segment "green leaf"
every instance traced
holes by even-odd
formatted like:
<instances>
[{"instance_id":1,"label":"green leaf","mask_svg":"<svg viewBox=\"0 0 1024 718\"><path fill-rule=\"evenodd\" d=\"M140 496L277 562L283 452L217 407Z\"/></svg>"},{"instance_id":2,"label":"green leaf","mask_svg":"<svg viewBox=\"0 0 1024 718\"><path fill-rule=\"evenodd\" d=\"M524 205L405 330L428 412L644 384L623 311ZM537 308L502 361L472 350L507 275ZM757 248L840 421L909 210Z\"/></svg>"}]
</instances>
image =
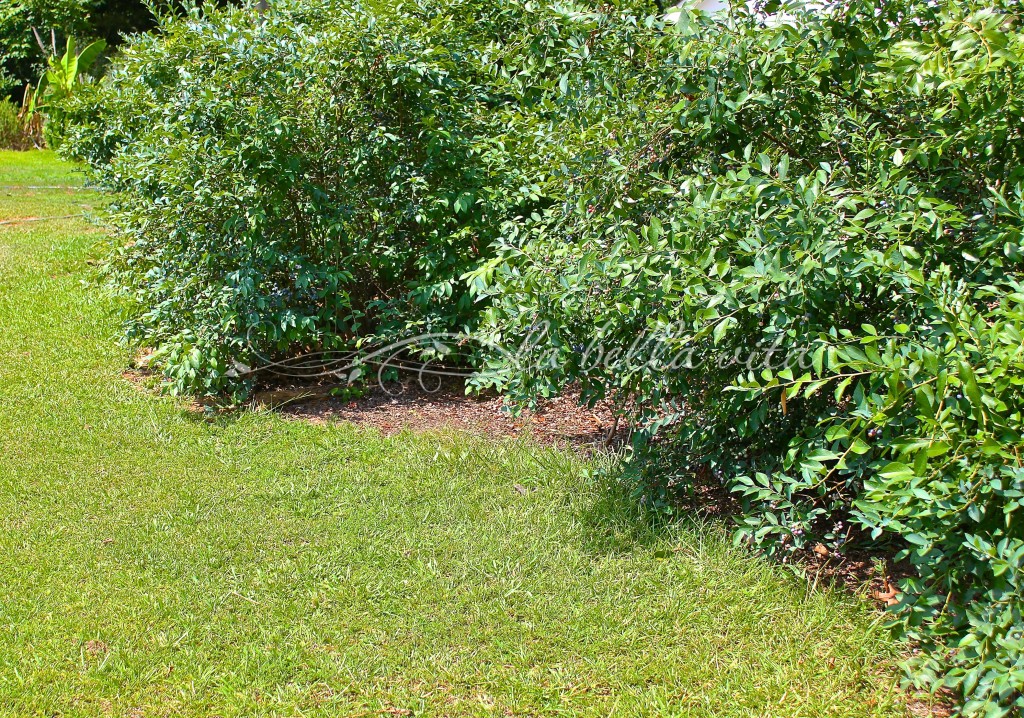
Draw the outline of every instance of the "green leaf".
<instances>
[{"instance_id":1,"label":"green leaf","mask_svg":"<svg viewBox=\"0 0 1024 718\"><path fill-rule=\"evenodd\" d=\"M78 55L77 62L77 71L82 72L88 72L91 67L107 47L106 41L101 39L90 44Z\"/></svg>"},{"instance_id":2,"label":"green leaf","mask_svg":"<svg viewBox=\"0 0 1024 718\"><path fill-rule=\"evenodd\" d=\"M662 226L657 217L652 217L650 220L648 235L649 240L653 242L658 240L662 233Z\"/></svg>"},{"instance_id":3,"label":"green leaf","mask_svg":"<svg viewBox=\"0 0 1024 718\"><path fill-rule=\"evenodd\" d=\"M727 317L715 325L712 335L713 337L713 342L718 345L735 322L735 320L731 317Z\"/></svg>"},{"instance_id":4,"label":"green leaf","mask_svg":"<svg viewBox=\"0 0 1024 718\"><path fill-rule=\"evenodd\" d=\"M908 480L914 476L914 470L909 466L900 462L891 462L878 471L879 475L887 479L900 480Z\"/></svg>"}]
</instances>

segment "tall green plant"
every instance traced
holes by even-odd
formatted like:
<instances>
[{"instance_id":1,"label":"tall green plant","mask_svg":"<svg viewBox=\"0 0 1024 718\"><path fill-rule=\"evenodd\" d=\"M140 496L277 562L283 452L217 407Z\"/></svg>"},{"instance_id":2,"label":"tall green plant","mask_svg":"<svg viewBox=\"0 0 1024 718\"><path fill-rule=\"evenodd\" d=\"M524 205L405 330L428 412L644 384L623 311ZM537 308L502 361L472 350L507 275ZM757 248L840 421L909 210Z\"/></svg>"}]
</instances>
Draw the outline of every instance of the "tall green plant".
<instances>
[{"instance_id":1,"label":"tall green plant","mask_svg":"<svg viewBox=\"0 0 1024 718\"><path fill-rule=\"evenodd\" d=\"M20 100L20 89L27 83L35 83L40 67L51 52L56 53L56 34L89 34L90 17L96 9L94 0L11 0L0 5L0 93L18 93Z\"/></svg>"},{"instance_id":2,"label":"tall green plant","mask_svg":"<svg viewBox=\"0 0 1024 718\"><path fill-rule=\"evenodd\" d=\"M48 58L47 66L38 83L28 109L29 114L42 111L48 118L44 129L47 141L52 146L58 146L66 131L67 116L63 108L72 100L75 93L84 83L84 79L91 68L100 57L107 46L105 40L97 40L86 46L80 53L76 52L75 38L68 36L64 54L59 57L55 55Z\"/></svg>"}]
</instances>

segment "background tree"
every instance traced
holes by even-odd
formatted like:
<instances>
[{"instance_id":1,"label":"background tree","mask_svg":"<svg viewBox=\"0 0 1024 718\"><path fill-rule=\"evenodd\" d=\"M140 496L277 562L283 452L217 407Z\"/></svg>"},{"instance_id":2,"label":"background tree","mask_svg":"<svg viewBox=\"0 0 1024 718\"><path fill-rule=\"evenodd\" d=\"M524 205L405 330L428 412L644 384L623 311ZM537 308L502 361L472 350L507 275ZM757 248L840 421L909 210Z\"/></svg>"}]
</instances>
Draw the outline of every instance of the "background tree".
<instances>
[{"instance_id":1,"label":"background tree","mask_svg":"<svg viewBox=\"0 0 1024 718\"><path fill-rule=\"evenodd\" d=\"M109 49L115 50L129 34L151 31L156 27L156 20L144 0L15 0L0 7L0 93L20 102L25 84L36 84L48 57L62 53L68 36L73 36L83 46L95 40L105 40ZM93 67L95 72L102 71L104 63L100 63Z\"/></svg>"}]
</instances>

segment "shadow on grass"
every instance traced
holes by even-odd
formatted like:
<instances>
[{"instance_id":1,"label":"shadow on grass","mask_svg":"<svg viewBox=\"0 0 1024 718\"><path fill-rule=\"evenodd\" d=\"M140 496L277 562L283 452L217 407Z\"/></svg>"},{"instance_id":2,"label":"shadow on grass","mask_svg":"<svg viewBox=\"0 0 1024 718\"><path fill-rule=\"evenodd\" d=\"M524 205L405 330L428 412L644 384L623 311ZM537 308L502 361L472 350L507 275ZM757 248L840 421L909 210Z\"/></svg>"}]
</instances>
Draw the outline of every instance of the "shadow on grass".
<instances>
[{"instance_id":1,"label":"shadow on grass","mask_svg":"<svg viewBox=\"0 0 1024 718\"><path fill-rule=\"evenodd\" d=\"M669 506L655 504L647 500L618 457L598 457L597 465L581 480L587 482L573 502L573 511L580 527L579 540L584 549L595 554L608 555L624 555L639 551L668 550L682 542L696 540L709 532L724 534L727 530L727 518L712 516L698 506Z\"/></svg>"}]
</instances>

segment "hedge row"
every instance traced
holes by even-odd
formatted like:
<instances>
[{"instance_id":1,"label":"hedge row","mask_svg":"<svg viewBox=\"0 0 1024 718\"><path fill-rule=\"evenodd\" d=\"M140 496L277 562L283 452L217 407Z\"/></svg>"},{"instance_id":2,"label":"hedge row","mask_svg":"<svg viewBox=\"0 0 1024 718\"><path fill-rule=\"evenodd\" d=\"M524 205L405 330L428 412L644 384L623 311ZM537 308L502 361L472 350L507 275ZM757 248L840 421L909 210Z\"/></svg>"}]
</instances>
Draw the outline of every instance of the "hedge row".
<instances>
[{"instance_id":1,"label":"hedge row","mask_svg":"<svg viewBox=\"0 0 1024 718\"><path fill-rule=\"evenodd\" d=\"M907 672L920 687L957 689L966 715L1007 715L1024 708L1022 655L1024 298L1021 227L1024 223L1021 3L1016 1L856 0L809 12L775 3L711 17L683 10L669 22L642 6L543 4L510 0L421 0L389 9L297 3L260 16L246 9L164 19L159 34L131 44L108 81L68 110L79 120L68 147L115 193L112 277L131 302L130 335L152 348L177 390L245 392L230 368L260 355L284 356L429 331L457 331L517 352L480 354L475 382L527 403L579 384L586 402L611 398L636 432L630 470L640 498L668 511L698 476L712 475L744 504L738 537L785 561L820 544L839 557L852 546L898 547L915 570L892 609L897 630L926 649Z\"/></svg>"}]
</instances>

